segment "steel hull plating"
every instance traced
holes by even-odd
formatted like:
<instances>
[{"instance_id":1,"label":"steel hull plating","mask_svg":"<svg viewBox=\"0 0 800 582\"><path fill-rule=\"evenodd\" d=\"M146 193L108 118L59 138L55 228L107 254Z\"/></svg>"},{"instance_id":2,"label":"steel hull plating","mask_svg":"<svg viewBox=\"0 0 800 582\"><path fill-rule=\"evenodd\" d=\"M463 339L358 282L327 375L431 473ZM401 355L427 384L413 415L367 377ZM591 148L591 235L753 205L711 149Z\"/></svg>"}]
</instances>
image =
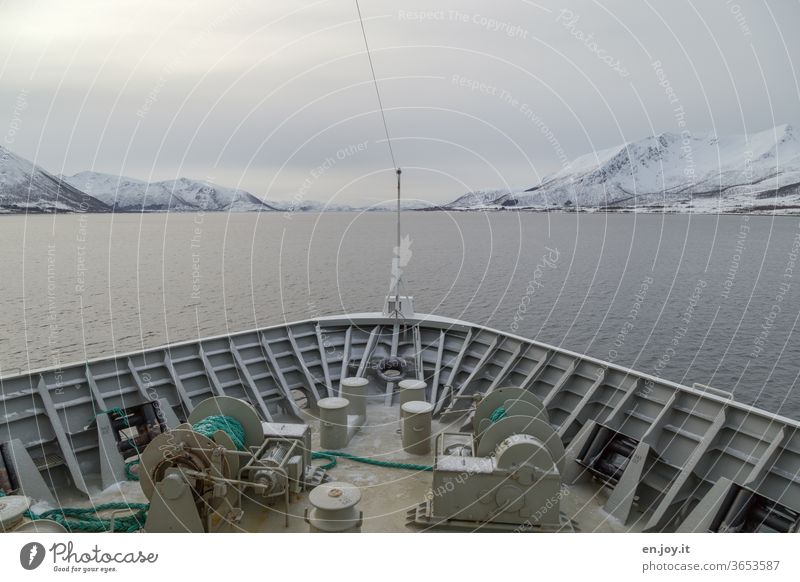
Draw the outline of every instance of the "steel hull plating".
<instances>
[{"instance_id":1,"label":"steel hull plating","mask_svg":"<svg viewBox=\"0 0 800 582\"><path fill-rule=\"evenodd\" d=\"M567 452L566 482L579 483L590 477L609 494L594 500L623 524L640 515L644 530L720 530L719 517L708 516L736 496L749 495L769 514L760 524L779 531L800 512L800 423L734 401L726 392L709 388L682 386L612 364L474 324L436 316L397 319L373 312L315 319L155 348L1 379L0 444L18 438L55 494L70 488L90 495L108 485L110 459L102 446L96 417L103 411L156 401L165 409L167 424L187 418L193 407L209 396L226 395L249 401L265 422L306 419L305 404L313 411L318 400L339 394L341 377L361 375L370 379L371 404L396 405L395 384L379 377L379 360L397 356L407 362L406 376L424 379L439 424L468 423L472 396L512 384L530 390L543 402Z\"/></svg>"}]
</instances>

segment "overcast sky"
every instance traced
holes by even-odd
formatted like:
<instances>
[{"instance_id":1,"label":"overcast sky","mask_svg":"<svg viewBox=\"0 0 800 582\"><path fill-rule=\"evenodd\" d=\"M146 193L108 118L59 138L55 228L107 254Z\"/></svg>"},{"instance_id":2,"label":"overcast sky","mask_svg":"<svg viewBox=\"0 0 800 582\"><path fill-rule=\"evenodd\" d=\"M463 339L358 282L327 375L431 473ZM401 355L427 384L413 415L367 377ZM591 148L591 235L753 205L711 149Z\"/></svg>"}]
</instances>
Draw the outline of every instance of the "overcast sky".
<instances>
[{"instance_id":1,"label":"overcast sky","mask_svg":"<svg viewBox=\"0 0 800 582\"><path fill-rule=\"evenodd\" d=\"M149 180L188 176L240 187L266 199L305 198L363 204L376 203L393 197L393 177L354 3L349 0L318 1L0 0L0 134L5 134L4 146L53 172L71 174L88 169ZM484 2L409 2L362 0L361 4L397 160L405 170L406 196L441 202L473 189L530 187L573 157L656 133L689 131L742 134L800 121L800 92L796 67L800 60L800 3L795 0L764 2L713 0L692 3L678 0L542 2L515 0Z\"/></svg>"}]
</instances>

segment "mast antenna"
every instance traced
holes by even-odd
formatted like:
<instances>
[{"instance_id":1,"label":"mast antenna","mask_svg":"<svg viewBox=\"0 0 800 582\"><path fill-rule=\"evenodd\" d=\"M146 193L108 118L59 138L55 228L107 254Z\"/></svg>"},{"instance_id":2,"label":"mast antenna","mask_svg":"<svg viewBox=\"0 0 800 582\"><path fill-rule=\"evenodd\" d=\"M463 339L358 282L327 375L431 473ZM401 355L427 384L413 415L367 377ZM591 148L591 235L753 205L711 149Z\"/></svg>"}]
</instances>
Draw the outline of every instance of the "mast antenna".
<instances>
[{"instance_id":1,"label":"mast antenna","mask_svg":"<svg viewBox=\"0 0 800 582\"><path fill-rule=\"evenodd\" d=\"M395 170L397 178L396 234L396 245L392 264L391 285L384 312L397 318L405 317L413 313L413 301L411 297L400 296L403 287L402 266L404 255L401 236L401 178L402 170L397 164L390 135L372 58L359 1L355 0L358 16L371 73L392 166Z\"/></svg>"},{"instance_id":2,"label":"mast antenna","mask_svg":"<svg viewBox=\"0 0 800 582\"><path fill-rule=\"evenodd\" d=\"M363 38L364 42L377 99L385 133L392 165L395 170L399 170L396 161L386 119L383 105L372 59L371 53L368 42L363 19L358 0L355 0L357 10Z\"/></svg>"}]
</instances>

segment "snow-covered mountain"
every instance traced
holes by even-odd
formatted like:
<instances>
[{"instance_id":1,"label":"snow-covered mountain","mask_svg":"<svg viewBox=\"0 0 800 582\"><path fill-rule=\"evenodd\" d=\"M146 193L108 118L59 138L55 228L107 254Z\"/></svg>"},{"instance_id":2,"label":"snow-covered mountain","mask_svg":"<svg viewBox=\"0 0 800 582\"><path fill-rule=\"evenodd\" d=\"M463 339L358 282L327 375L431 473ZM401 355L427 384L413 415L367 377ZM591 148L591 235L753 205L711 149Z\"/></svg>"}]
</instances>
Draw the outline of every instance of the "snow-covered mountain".
<instances>
[{"instance_id":1,"label":"snow-covered mountain","mask_svg":"<svg viewBox=\"0 0 800 582\"><path fill-rule=\"evenodd\" d=\"M542 209L571 208L646 211L719 212L767 212L800 213L800 138L790 125L783 125L754 134L719 137L708 134L684 134L664 133L579 157L558 172L544 178L540 184L524 191L492 191L472 193L461 197L446 206L453 209L525 208Z\"/></svg>"},{"instance_id":2,"label":"snow-covered mountain","mask_svg":"<svg viewBox=\"0 0 800 582\"><path fill-rule=\"evenodd\" d=\"M503 201L511 194L508 190L495 189L497 190L479 190L466 193L447 205L448 207L457 208L469 208L482 207L494 205L501 205Z\"/></svg>"},{"instance_id":3,"label":"snow-covered mountain","mask_svg":"<svg viewBox=\"0 0 800 582\"><path fill-rule=\"evenodd\" d=\"M343 204L338 204L330 202L326 202L315 200L308 200L304 199L300 200L295 199L286 201L271 201L270 205L274 206L276 209L286 213L301 212L347 212L360 210L358 208Z\"/></svg>"},{"instance_id":4,"label":"snow-covered mountain","mask_svg":"<svg viewBox=\"0 0 800 582\"><path fill-rule=\"evenodd\" d=\"M84 171L72 176L64 177L64 181L109 205L116 211L130 212L137 211L189 211L196 210L238 212L259 211L273 211L278 209L245 191L224 187L209 182L184 178L149 183L141 180L89 171Z\"/></svg>"},{"instance_id":5,"label":"snow-covered mountain","mask_svg":"<svg viewBox=\"0 0 800 582\"><path fill-rule=\"evenodd\" d=\"M0 213L79 212L107 212L111 210L109 206L61 180L27 160L16 155L0 146Z\"/></svg>"}]
</instances>

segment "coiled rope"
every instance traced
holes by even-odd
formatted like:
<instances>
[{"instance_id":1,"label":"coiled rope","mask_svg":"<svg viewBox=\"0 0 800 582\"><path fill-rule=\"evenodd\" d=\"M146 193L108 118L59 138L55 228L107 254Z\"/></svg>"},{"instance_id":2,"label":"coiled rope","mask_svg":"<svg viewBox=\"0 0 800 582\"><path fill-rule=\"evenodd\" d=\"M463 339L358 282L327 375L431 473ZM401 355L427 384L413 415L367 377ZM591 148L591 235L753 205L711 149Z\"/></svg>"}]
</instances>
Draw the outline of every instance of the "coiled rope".
<instances>
[{"instance_id":1,"label":"coiled rope","mask_svg":"<svg viewBox=\"0 0 800 582\"><path fill-rule=\"evenodd\" d=\"M125 472L126 476L129 481L139 481L140 479L139 474L132 470L133 466L139 465L141 460L137 458L133 460L125 463Z\"/></svg>"},{"instance_id":2,"label":"coiled rope","mask_svg":"<svg viewBox=\"0 0 800 582\"><path fill-rule=\"evenodd\" d=\"M37 514L30 510L25 512L25 517L33 521L47 519L54 521L66 528L69 532L76 533L82 532L97 533L112 531L116 533L133 533L142 528L147 518L147 512L150 506L144 503L113 502L99 505L89 508L59 508L50 510ZM112 518L100 517L100 514L111 511L126 511L134 512L130 515ZM0 490L0 497L5 497L5 493Z\"/></svg>"},{"instance_id":3,"label":"coiled rope","mask_svg":"<svg viewBox=\"0 0 800 582\"><path fill-rule=\"evenodd\" d=\"M501 406L495 409L491 414L489 420L494 423L506 417L507 413L506 409Z\"/></svg>"},{"instance_id":4,"label":"coiled rope","mask_svg":"<svg viewBox=\"0 0 800 582\"><path fill-rule=\"evenodd\" d=\"M143 503L114 502L99 505L89 508L60 508L46 511L38 515L31 513L31 519L50 519L59 523L71 532L84 532L95 533L112 531L112 526L115 533L134 533L144 526L150 505ZM100 517L101 513L118 510L128 510L134 512L130 515L111 518Z\"/></svg>"},{"instance_id":5,"label":"coiled rope","mask_svg":"<svg viewBox=\"0 0 800 582\"><path fill-rule=\"evenodd\" d=\"M243 425L237 420L231 416L219 415L211 415L193 424L191 429L211 439L218 430L225 432L232 440L238 451L244 450L245 446L245 431Z\"/></svg>"},{"instance_id":6,"label":"coiled rope","mask_svg":"<svg viewBox=\"0 0 800 582\"><path fill-rule=\"evenodd\" d=\"M221 430L229 436L239 451L245 449L245 432L242 424L233 417L221 415L213 415L203 419L192 425L193 430L207 437L212 438L216 431ZM128 480L135 481L140 481L138 474L133 471L133 467L140 464L140 460L138 458L125 463L125 473Z\"/></svg>"},{"instance_id":7,"label":"coiled rope","mask_svg":"<svg viewBox=\"0 0 800 582\"><path fill-rule=\"evenodd\" d=\"M361 457L347 453L330 451L316 451L312 453L312 459L326 459L331 462L321 466L322 469L329 470L337 465L337 458L341 458L361 463L383 467L419 471L432 471L433 467L429 465L406 463L380 460L366 457Z\"/></svg>"}]
</instances>

